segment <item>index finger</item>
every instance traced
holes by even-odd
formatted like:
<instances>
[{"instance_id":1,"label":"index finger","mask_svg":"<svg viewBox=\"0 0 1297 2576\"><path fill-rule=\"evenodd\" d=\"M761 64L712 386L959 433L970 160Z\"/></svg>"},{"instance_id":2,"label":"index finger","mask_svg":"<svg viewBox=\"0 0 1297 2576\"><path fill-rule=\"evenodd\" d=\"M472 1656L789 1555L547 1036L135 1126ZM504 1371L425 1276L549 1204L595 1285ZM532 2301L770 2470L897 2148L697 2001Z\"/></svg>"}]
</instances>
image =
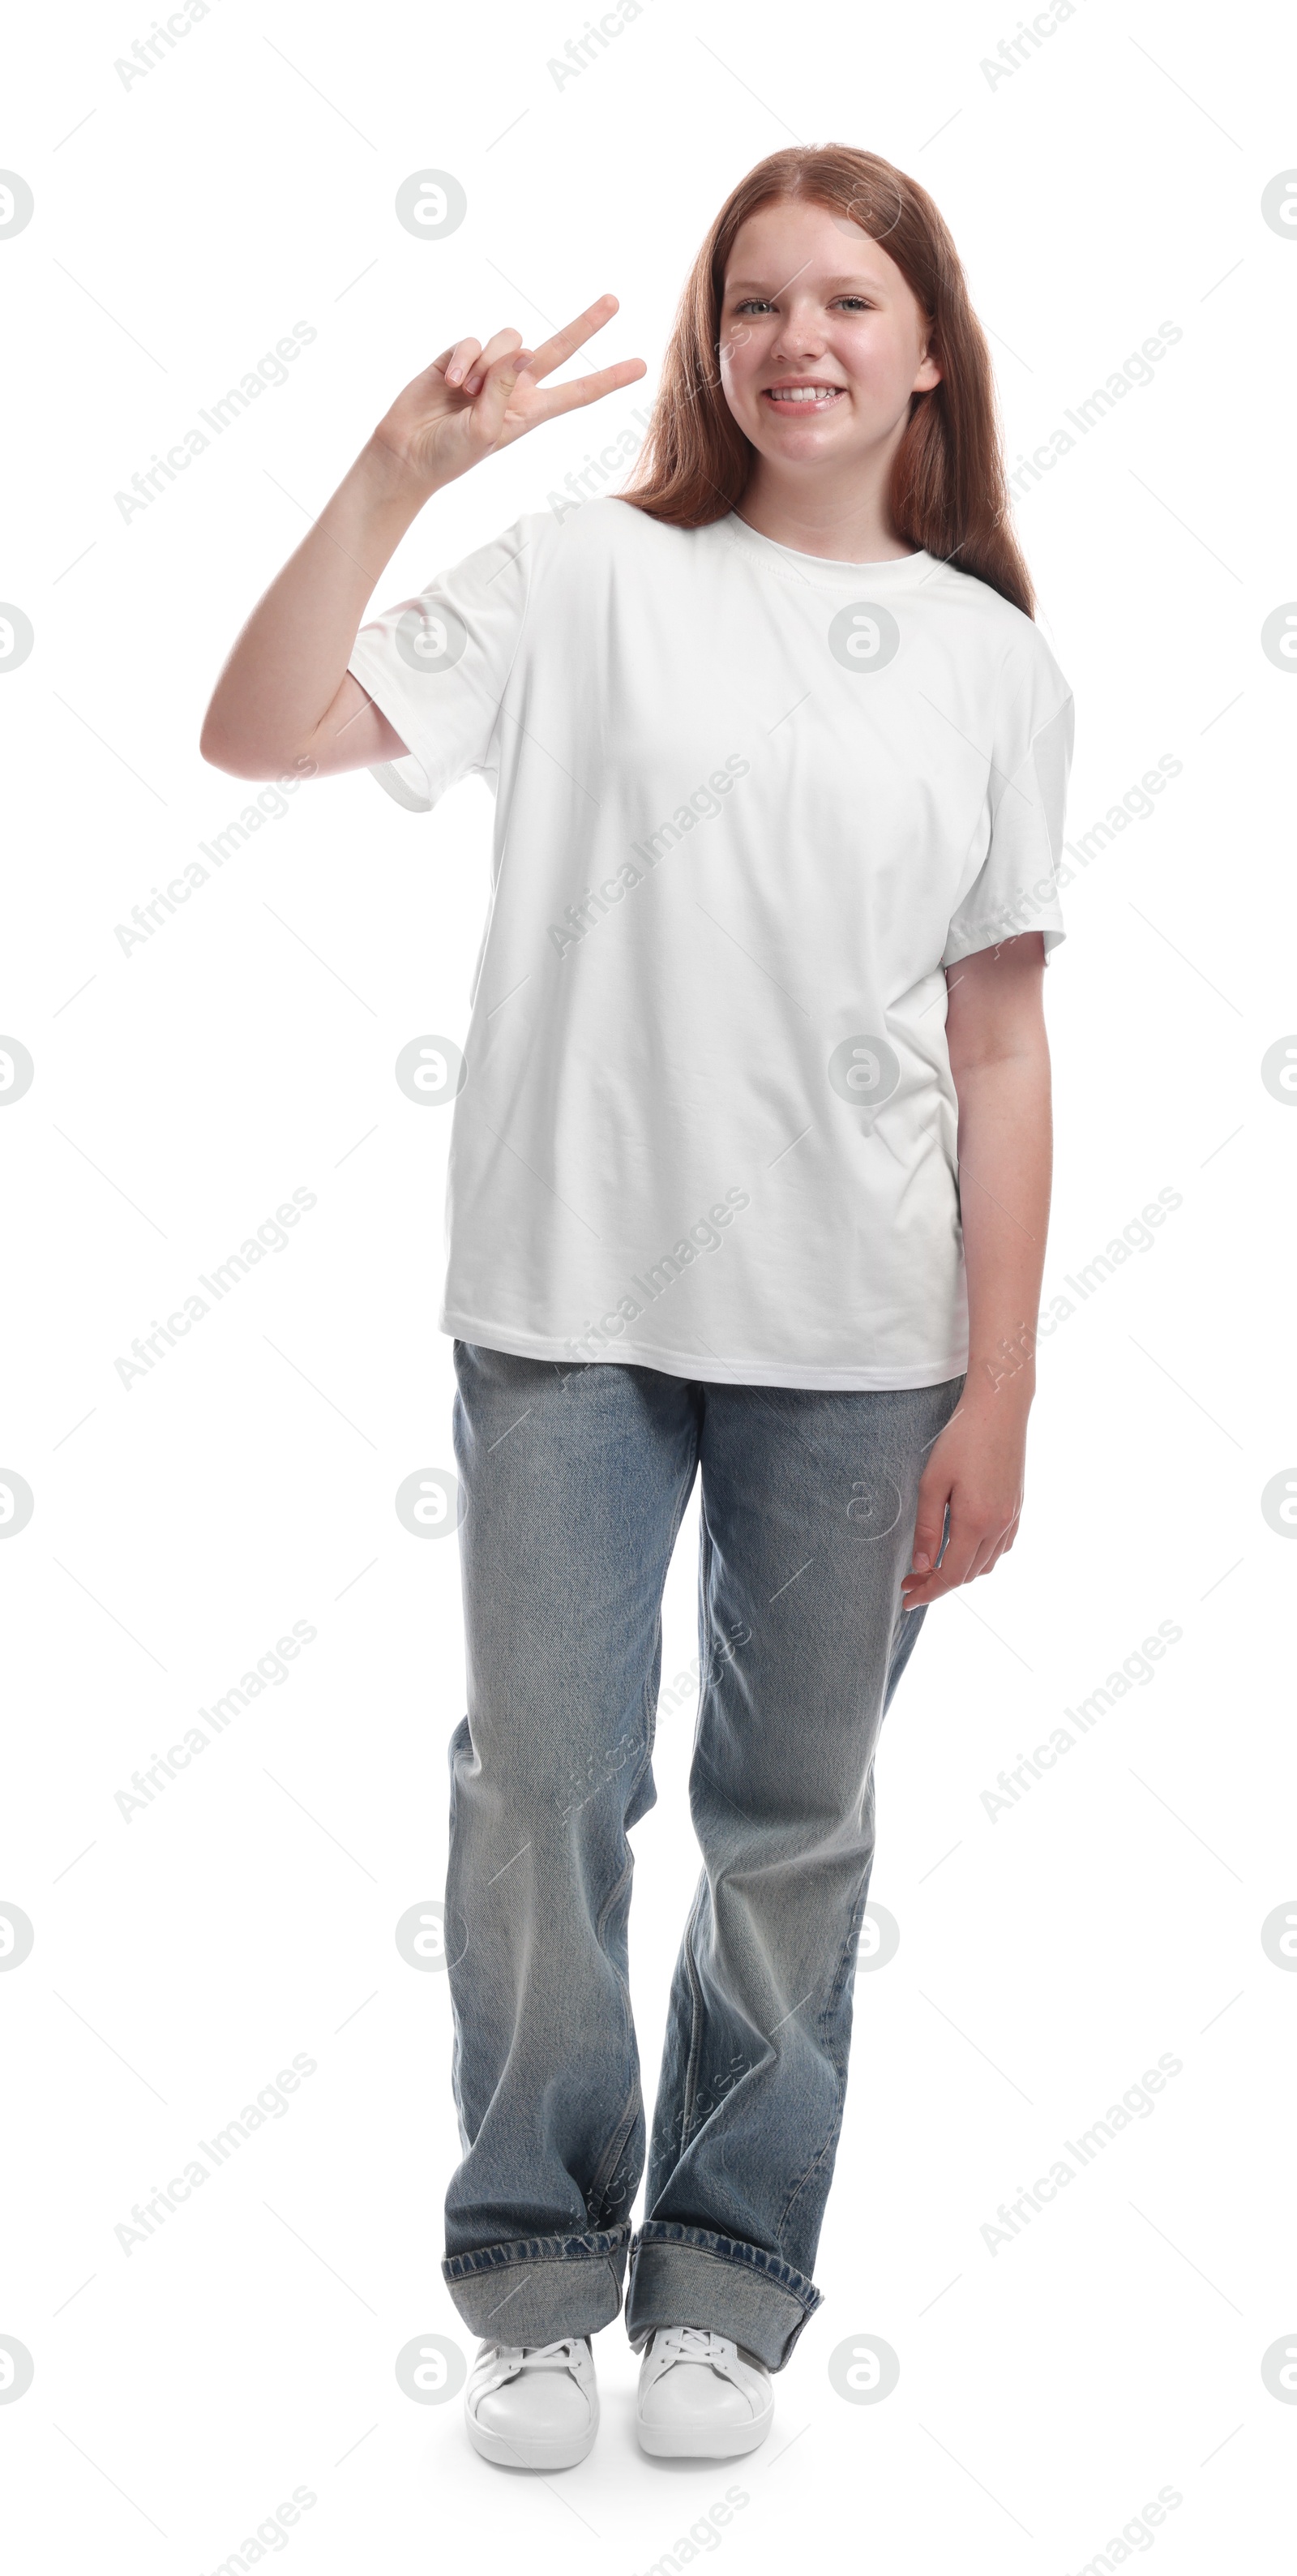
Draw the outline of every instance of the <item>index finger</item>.
<instances>
[{"instance_id":1,"label":"index finger","mask_svg":"<svg viewBox=\"0 0 1297 2576\"><path fill-rule=\"evenodd\" d=\"M528 364L526 371L535 381L551 371L600 329L619 308L618 298L610 293L604 295L537 349Z\"/></svg>"}]
</instances>

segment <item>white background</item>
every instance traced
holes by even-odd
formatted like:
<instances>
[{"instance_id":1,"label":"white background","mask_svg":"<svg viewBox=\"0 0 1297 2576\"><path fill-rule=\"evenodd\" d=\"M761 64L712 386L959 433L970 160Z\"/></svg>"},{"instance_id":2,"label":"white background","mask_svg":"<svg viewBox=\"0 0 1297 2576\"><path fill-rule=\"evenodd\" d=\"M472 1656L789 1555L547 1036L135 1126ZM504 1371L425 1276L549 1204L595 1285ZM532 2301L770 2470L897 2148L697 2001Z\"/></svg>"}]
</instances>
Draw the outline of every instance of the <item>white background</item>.
<instances>
[{"instance_id":1,"label":"white background","mask_svg":"<svg viewBox=\"0 0 1297 2576\"><path fill-rule=\"evenodd\" d=\"M32 1955L1 1979L7 2239L0 2326L34 2357L32 2387L0 2412L12 2565L210 2575L299 2484L317 2497L287 2542L293 2568L647 2570L736 2482L749 2500L714 2542L732 2575L850 2553L883 2570L1073 2571L1155 2552L1166 2570L1278 2566L1297 2412L1265 2388L1261 2355L1297 2331L1292 2210L1294 1977L1265 1954L1262 1921L1297 1898L1289 1629L1293 1555L1259 1496L1297 1457L1291 1354L1293 1114L1260 1080L1263 1052L1296 1027L1291 880L1278 757L1297 682L1261 651L1261 621L1297 590L1285 500L1296 244L1262 221L1263 186L1297 159L1279 14L1085 1L1009 78L985 76L1015 11L649 6L577 79L550 74L582 12L223 1L129 88L113 69L152 20L74 3L15 25L1 159L35 190L34 220L0 248L8 368L2 592L35 627L31 656L0 676L10 787L2 1028L32 1053L35 1081L4 1113L6 1466L33 1488L34 1517L0 1552L9 1645L0 1892L35 1924ZM862 144L918 177L951 223L994 351L1012 465L1168 319L1183 338L1018 508L1043 626L1079 706L1069 833L1088 832L1163 753L1183 772L1077 879L1048 981L1059 1153L1046 1297L1166 1188L1184 1203L1043 1345L1023 1535L994 1578L933 1611L883 1736L874 1896L902 1927L892 1964L860 1979L848 2117L817 2272L827 2297L779 2381L776 2432L749 2464L653 2464L633 2444L634 2366L618 2323L598 2341L606 2424L589 2462L548 2482L491 2470L468 2451L459 2408L403 2395L395 2355L425 2333L473 2345L440 2283L441 2197L455 2158L446 1979L405 1965L393 1926L443 1882L446 1742L464 1699L456 1549L408 1535L392 1497L414 1469L450 1465L451 1344L436 1332L447 1120L399 1091L393 1059L419 1033L463 1038L487 883L489 800L475 781L415 819L360 775L309 788L140 948L113 935L253 794L199 760L201 711L236 629L399 387L458 332L559 322L609 287L622 298L607 353L647 359L647 383L540 433L435 500L378 587L381 606L545 499L651 392L678 290L716 206L751 163L792 139ZM650 2097L670 1969L697 1865L685 1801L693 1692L660 1725L657 1810L639 1827L631 1960ZM318 1198L293 1235L129 1392L113 1363L298 1186ZM319 1631L291 1671L128 1824L114 1796L298 1619ZM298 2052L317 2061L289 2107L130 2254L113 2231ZM113 499L301 318L318 337L254 408L128 522ZM992 2254L980 2229L1165 2052L1182 2070L1055 2203ZM1183 1639L995 1824L981 1795L1165 1619ZM460 177L469 214L444 242L417 241L394 220L399 182L430 165ZM876 2406L836 2395L828 2356L862 2334L893 2345L900 2384ZM665 1676L694 1654L695 1514L670 1577ZM1183 2498L1159 2529L1105 2548L1165 2485Z\"/></svg>"}]
</instances>

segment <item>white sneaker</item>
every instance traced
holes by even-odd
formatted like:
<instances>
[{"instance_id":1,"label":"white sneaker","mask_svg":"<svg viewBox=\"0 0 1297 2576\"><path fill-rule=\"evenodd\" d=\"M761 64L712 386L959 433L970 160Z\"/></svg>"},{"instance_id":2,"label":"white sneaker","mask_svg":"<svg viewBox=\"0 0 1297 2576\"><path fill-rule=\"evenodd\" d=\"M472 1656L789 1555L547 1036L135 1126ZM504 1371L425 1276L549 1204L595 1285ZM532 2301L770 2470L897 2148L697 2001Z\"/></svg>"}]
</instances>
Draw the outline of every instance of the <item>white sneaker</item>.
<instances>
[{"instance_id":1,"label":"white sneaker","mask_svg":"<svg viewBox=\"0 0 1297 2576\"><path fill-rule=\"evenodd\" d=\"M511 2346L491 2341L482 2341L465 2393L465 2417L469 2440L480 2455L498 2464L529 2469L554 2470L578 2464L591 2450L599 2423L599 2405L590 2340L568 2337L537 2347Z\"/></svg>"},{"instance_id":2,"label":"white sneaker","mask_svg":"<svg viewBox=\"0 0 1297 2576\"><path fill-rule=\"evenodd\" d=\"M687 2327L656 2329L643 2356L639 2383L636 2420L639 2445L653 2456L727 2458L750 2452L764 2440L773 2419L774 2401L769 2372L763 2363L741 2355L735 2342L709 2330Z\"/></svg>"}]
</instances>

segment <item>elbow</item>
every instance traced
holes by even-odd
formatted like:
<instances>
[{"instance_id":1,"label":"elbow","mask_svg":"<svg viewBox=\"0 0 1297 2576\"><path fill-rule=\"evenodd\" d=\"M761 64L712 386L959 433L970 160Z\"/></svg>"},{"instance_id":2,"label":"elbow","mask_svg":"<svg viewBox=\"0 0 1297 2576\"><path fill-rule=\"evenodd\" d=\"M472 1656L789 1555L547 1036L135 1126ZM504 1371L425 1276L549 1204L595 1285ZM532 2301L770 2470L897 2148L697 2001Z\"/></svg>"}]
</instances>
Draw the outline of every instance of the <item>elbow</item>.
<instances>
[{"instance_id":1,"label":"elbow","mask_svg":"<svg viewBox=\"0 0 1297 2576\"><path fill-rule=\"evenodd\" d=\"M1043 1030L1022 1033L1016 1038L988 1034L982 1041L948 1049L948 1060L957 1091L978 1084L1011 1084L1016 1081L1048 1082L1051 1063Z\"/></svg>"},{"instance_id":2,"label":"elbow","mask_svg":"<svg viewBox=\"0 0 1297 2576\"><path fill-rule=\"evenodd\" d=\"M252 777L259 774L257 767L249 765L249 745L240 742L237 735L222 718L218 710L217 701L213 700L206 713L199 738L199 752L204 762L228 774L237 776Z\"/></svg>"},{"instance_id":3,"label":"elbow","mask_svg":"<svg viewBox=\"0 0 1297 2576\"><path fill-rule=\"evenodd\" d=\"M301 762L295 763L293 755L282 756L264 743L243 739L230 731L210 708L201 729L198 748L204 762L229 775L251 781L276 781L295 769L301 774Z\"/></svg>"},{"instance_id":4,"label":"elbow","mask_svg":"<svg viewBox=\"0 0 1297 2576\"><path fill-rule=\"evenodd\" d=\"M220 770L237 774L237 766L223 732L209 711L201 730L198 746L200 755L204 762Z\"/></svg>"}]
</instances>

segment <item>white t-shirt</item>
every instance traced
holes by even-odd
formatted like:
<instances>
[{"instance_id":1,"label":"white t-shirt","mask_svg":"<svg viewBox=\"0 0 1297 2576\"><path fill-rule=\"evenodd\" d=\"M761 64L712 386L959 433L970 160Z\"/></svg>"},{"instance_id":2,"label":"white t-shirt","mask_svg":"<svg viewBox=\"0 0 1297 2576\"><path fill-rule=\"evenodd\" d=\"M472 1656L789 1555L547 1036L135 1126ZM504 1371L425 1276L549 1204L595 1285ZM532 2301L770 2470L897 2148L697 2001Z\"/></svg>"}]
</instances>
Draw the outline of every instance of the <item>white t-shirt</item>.
<instances>
[{"instance_id":1,"label":"white t-shirt","mask_svg":"<svg viewBox=\"0 0 1297 2576\"><path fill-rule=\"evenodd\" d=\"M939 1383L967 1366L967 1313L956 1167L957 1104L946 1050L946 966L1025 929L1063 938L1056 882L1072 736L1072 695L1037 626L991 588L927 555L853 565L800 554L752 532L737 516L683 532L609 497L565 516L531 514L360 631L349 666L409 748L376 776L417 811L474 771L495 791L493 885L453 1113L443 1331L502 1350L560 1362L613 1359L699 1380L877 1390Z\"/></svg>"}]
</instances>

